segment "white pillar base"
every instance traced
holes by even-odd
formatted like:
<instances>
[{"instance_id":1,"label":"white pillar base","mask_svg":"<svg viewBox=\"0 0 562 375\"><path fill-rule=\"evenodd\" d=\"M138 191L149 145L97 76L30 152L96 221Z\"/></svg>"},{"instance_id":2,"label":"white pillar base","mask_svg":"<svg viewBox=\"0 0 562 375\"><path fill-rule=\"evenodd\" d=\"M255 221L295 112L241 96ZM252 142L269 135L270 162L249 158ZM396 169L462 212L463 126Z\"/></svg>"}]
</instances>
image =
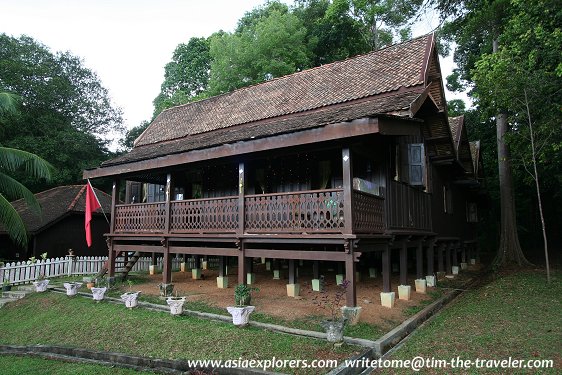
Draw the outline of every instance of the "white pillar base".
<instances>
[{"instance_id":1,"label":"white pillar base","mask_svg":"<svg viewBox=\"0 0 562 375\"><path fill-rule=\"evenodd\" d=\"M275 280L279 280L280 278L280 270L273 270L273 279Z\"/></svg>"},{"instance_id":2,"label":"white pillar base","mask_svg":"<svg viewBox=\"0 0 562 375\"><path fill-rule=\"evenodd\" d=\"M248 285L252 285L255 284L255 274L253 273L247 273L247 280L246 280Z\"/></svg>"},{"instance_id":3,"label":"white pillar base","mask_svg":"<svg viewBox=\"0 0 562 375\"><path fill-rule=\"evenodd\" d=\"M290 297L296 297L300 295L300 284L296 283L297 284L287 284L287 295Z\"/></svg>"},{"instance_id":4,"label":"white pillar base","mask_svg":"<svg viewBox=\"0 0 562 375\"><path fill-rule=\"evenodd\" d=\"M399 285L398 288L398 295L400 300L405 300L407 301L411 299L411 286L409 285Z\"/></svg>"},{"instance_id":5,"label":"white pillar base","mask_svg":"<svg viewBox=\"0 0 562 375\"><path fill-rule=\"evenodd\" d=\"M266 262L266 258L265 257L261 257L261 264L265 264Z\"/></svg>"},{"instance_id":6,"label":"white pillar base","mask_svg":"<svg viewBox=\"0 0 562 375\"><path fill-rule=\"evenodd\" d=\"M220 276L216 278L217 280L217 287L221 289L225 289L228 288L228 277L225 276L221 277Z\"/></svg>"},{"instance_id":7,"label":"white pillar base","mask_svg":"<svg viewBox=\"0 0 562 375\"><path fill-rule=\"evenodd\" d=\"M467 270L468 268L468 263L464 262L460 263L460 266L461 270Z\"/></svg>"},{"instance_id":8,"label":"white pillar base","mask_svg":"<svg viewBox=\"0 0 562 375\"><path fill-rule=\"evenodd\" d=\"M470 260L470 264L473 265L477 264L476 263L476 259L475 258L471 258Z\"/></svg>"},{"instance_id":9,"label":"white pillar base","mask_svg":"<svg viewBox=\"0 0 562 375\"><path fill-rule=\"evenodd\" d=\"M427 275L426 278L426 286L429 287L435 287L436 285L436 277L433 275Z\"/></svg>"},{"instance_id":10,"label":"white pillar base","mask_svg":"<svg viewBox=\"0 0 562 375\"><path fill-rule=\"evenodd\" d=\"M156 266L152 265L149 265L149 273L150 275L154 275L155 274L155 270Z\"/></svg>"},{"instance_id":11,"label":"white pillar base","mask_svg":"<svg viewBox=\"0 0 562 375\"><path fill-rule=\"evenodd\" d=\"M459 273L459 267L457 266L452 266L452 274L454 275L458 275Z\"/></svg>"},{"instance_id":12,"label":"white pillar base","mask_svg":"<svg viewBox=\"0 0 562 375\"><path fill-rule=\"evenodd\" d=\"M342 274L336 274L336 284L339 285L343 284L344 279L344 275Z\"/></svg>"},{"instance_id":13,"label":"white pillar base","mask_svg":"<svg viewBox=\"0 0 562 375\"><path fill-rule=\"evenodd\" d=\"M395 292L381 292L380 295L381 301L381 305L384 307L390 308L394 307L395 301Z\"/></svg>"},{"instance_id":14,"label":"white pillar base","mask_svg":"<svg viewBox=\"0 0 562 375\"><path fill-rule=\"evenodd\" d=\"M369 268L369 277L372 278L376 278L377 276L377 269L375 268Z\"/></svg>"},{"instance_id":15,"label":"white pillar base","mask_svg":"<svg viewBox=\"0 0 562 375\"><path fill-rule=\"evenodd\" d=\"M185 262L181 262L180 265L180 272L184 273L186 269L186 264Z\"/></svg>"},{"instance_id":16,"label":"white pillar base","mask_svg":"<svg viewBox=\"0 0 562 375\"><path fill-rule=\"evenodd\" d=\"M206 261L202 261L202 268L203 270L207 270L208 268L208 262Z\"/></svg>"},{"instance_id":17,"label":"white pillar base","mask_svg":"<svg viewBox=\"0 0 562 375\"><path fill-rule=\"evenodd\" d=\"M319 292L323 290L323 284L321 280L319 279L312 279L312 287L313 291Z\"/></svg>"},{"instance_id":18,"label":"white pillar base","mask_svg":"<svg viewBox=\"0 0 562 375\"><path fill-rule=\"evenodd\" d=\"M426 294L426 292L427 284L425 279L416 279L415 281L415 285L416 293L425 294Z\"/></svg>"},{"instance_id":19,"label":"white pillar base","mask_svg":"<svg viewBox=\"0 0 562 375\"><path fill-rule=\"evenodd\" d=\"M201 269L197 268L193 268L192 271L192 278L193 280L197 280L201 279Z\"/></svg>"}]
</instances>

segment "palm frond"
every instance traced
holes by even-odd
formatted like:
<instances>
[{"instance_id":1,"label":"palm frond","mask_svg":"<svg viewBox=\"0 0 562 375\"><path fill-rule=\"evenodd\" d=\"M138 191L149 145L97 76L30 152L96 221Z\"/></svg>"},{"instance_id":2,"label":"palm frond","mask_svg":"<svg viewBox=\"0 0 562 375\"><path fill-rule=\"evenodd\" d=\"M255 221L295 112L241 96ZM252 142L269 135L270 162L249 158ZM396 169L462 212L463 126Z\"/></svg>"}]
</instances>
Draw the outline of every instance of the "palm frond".
<instances>
[{"instance_id":1,"label":"palm frond","mask_svg":"<svg viewBox=\"0 0 562 375\"><path fill-rule=\"evenodd\" d=\"M0 168L12 172L17 170L21 167L23 167L25 171L30 177L39 178L44 178L50 181L53 168L53 166L45 160L38 156L32 153L16 149L4 147L0 147Z\"/></svg>"},{"instance_id":2,"label":"palm frond","mask_svg":"<svg viewBox=\"0 0 562 375\"><path fill-rule=\"evenodd\" d=\"M41 214L41 208L33 193L22 184L16 180L9 176L1 172L0 173L0 194L3 194L5 198L11 201L22 198L24 199L29 208L39 215Z\"/></svg>"},{"instance_id":3,"label":"palm frond","mask_svg":"<svg viewBox=\"0 0 562 375\"><path fill-rule=\"evenodd\" d=\"M18 213L6 198L0 193L0 223L2 223L10 238L18 245L23 248L27 248L28 239L24 223Z\"/></svg>"},{"instance_id":4,"label":"palm frond","mask_svg":"<svg viewBox=\"0 0 562 375\"><path fill-rule=\"evenodd\" d=\"M17 110L20 100L20 98L16 95L11 93L5 92L0 92L0 115L5 114L13 114L17 113L18 109Z\"/></svg>"}]
</instances>

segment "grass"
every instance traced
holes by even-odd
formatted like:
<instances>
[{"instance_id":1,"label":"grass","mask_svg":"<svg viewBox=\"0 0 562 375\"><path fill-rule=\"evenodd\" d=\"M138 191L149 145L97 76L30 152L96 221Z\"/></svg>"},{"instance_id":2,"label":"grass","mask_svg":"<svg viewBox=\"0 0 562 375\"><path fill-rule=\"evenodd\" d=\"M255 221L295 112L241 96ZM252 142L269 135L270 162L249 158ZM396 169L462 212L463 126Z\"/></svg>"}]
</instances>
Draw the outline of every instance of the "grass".
<instances>
[{"instance_id":1,"label":"grass","mask_svg":"<svg viewBox=\"0 0 562 375\"><path fill-rule=\"evenodd\" d=\"M169 359L236 359L240 357L247 359L269 359L273 357L285 359L340 359L349 357L359 352L360 348L344 344L337 349L325 341L271 332L251 327L241 329L230 324L186 316L174 317L168 314L141 309L127 310L123 305L106 302L96 303L89 299L81 297L70 298L63 294L48 292L32 294L21 300L8 304L2 308L2 316L3 326L10 328L0 330L0 342L5 344L24 345L40 344L63 345L96 350L121 352L137 355ZM284 367L283 372L291 370Z\"/></svg>"},{"instance_id":2,"label":"grass","mask_svg":"<svg viewBox=\"0 0 562 375\"><path fill-rule=\"evenodd\" d=\"M417 356L448 360L458 357L465 359L504 359L508 358L530 360L543 359L554 360L556 369L535 369L527 373L559 373L562 363L561 347L562 327L562 274L558 272L554 273L550 285L546 284L545 274L532 271L526 271L499 276L490 283L469 291L464 294L427 324L423 326L401 347L389 359L411 359ZM457 373L506 373L506 369L473 369L471 370L457 370ZM412 370L392 369L389 373L408 373ZM521 370L509 370L510 373L526 373Z\"/></svg>"},{"instance_id":3,"label":"grass","mask_svg":"<svg viewBox=\"0 0 562 375\"><path fill-rule=\"evenodd\" d=\"M139 372L135 370L91 364L64 362L56 360L46 359L26 356L22 357L10 355L0 355L0 366L2 375L19 375L23 374L30 375L73 375L77 374L86 375L132 375ZM153 374L155 373L146 371L142 374Z\"/></svg>"}]
</instances>

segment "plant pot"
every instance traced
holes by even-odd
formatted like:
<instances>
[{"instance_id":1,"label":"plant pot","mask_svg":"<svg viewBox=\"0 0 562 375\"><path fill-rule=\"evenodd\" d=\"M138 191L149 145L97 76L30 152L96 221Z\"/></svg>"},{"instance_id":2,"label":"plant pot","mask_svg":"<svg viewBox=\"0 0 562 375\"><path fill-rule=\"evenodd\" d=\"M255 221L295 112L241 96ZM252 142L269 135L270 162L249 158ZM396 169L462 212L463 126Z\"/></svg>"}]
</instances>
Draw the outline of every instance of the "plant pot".
<instances>
[{"instance_id":1,"label":"plant pot","mask_svg":"<svg viewBox=\"0 0 562 375\"><path fill-rule=\"evenodd\" d=\"M186 300L186 297L167 297L166 301L170 308L170 311L171 315L181 315L183 311L183 306Z\"/></svg>"},{"instance_id":2,"label":"plant pot","mask_svg":"<svg viewBox=\"0 0 562 375\"><path fill-rule=\"evenodd\" d=\"M343 341L343 333L346 321L344 320L335 320L337 321L329 320L325 320L320 323L324 329L327 335L327 341L330 342L337 343Z\"/></svg>"},{"instance_id":3,"label":"plant pot","mask_svg":"<svg viewBox=\"0 0 562 375\"><path fill-rule=\"evenodd\" d=\"M232 307L227 307L227 311L232 315L234 325L242 327L248 324L250 314L255 310L255 306L236 306Z\"/></svg>"},{"instance_id":4,"label":"plant pot","mask_svg":"<svg viewBox=\"0 0 562 375\"><path fill-rule=\"evenodd\" d=\"M11 288L12 286L8 284L9 285L3 285L2 287L2 291L5 292L11 291Z\"/></svg>"},{"instance_id":5,"label":"plant pot","mask_svg":"<svg viewBox=\"0 0 562 375\"><path fill-rule=\"evenodd\" d=\"M82 283L78 282L74 282L70 283L63 283L63 285L66 289L66 292L67 296L73 296L77 294L77 290L82 286Z\"/></svg>"},{"instance_id":6,"label":"plant pot","mask_svg":"<svg viewBox=\"0 0 562 375\"><path fill-rule=\"evenodd\" d=\"M86 282L86 287L91 290L95 285L95 283L93 282L88 282L87 284Z\"/></svg>"},{"instance_id":7,"label":"plant pot","mask_svg":"<svg viewBox=\"0 0 562 375\"><path fill-rule=\"evenodd\" d=\"M139 291L135 292L128 292L122 295L121 294L121 298L125 303L126 307L131 309L137 306L138 304L138 295L142 292Z\"/></svg>"},{"instance_id":8,"label":"plant pot","mask_svg":"<svg viewBox=\"0 0 562 375\"><path fill-rule=\"evenodd\" d=\"M37 292L45 292L49 283L49 280L47 279L43 280L41 280L33 282L34 287L35 285L36 291Z\"/></svg>"},{"instance_id":9,"label":"plant pot","mask_svg":"<svg viewBox=\"0 0 562 375\"><path fill-rule=\"evenodd\" d=\"M97 287L92 287L91 290L92 291L93 299L97 302L98 302L104 299L104 295L107 290L107 288L105 287L101 287L95 288Z\"/></svg>"}]
</instances>

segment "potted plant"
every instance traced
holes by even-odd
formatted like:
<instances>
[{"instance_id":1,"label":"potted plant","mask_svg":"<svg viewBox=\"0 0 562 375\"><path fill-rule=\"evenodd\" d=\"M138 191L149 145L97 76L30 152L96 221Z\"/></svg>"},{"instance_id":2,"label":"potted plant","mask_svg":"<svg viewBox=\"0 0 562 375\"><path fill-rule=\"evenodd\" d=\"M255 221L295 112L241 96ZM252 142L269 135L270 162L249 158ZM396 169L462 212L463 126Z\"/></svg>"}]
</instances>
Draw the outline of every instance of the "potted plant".
<instances>
[{"instance_id":1,"label":"potted plant","mask_svg":"<svg viewBox=\"0 0 562 375\"><path fill-rule=\"evenodd\" d=\"M95 282L92 277L83 277L83 282L85 282L88 289L92 289L95 285Z\"/></svg>"},{"instance_id":2,"label":"potted plant","mask_svg":"<svg viewBox=\"0 0 562 375\"><path fill-rule=\"evenodd\" d=\"M108 288L106 287L102 287L101 284L102 286L103 279L99 278L95 280L95 286L91 288L92 294L94 301L98 302L104 299L104 295Z\"/></svg>"},{"instance_id":3,"label":"potted plant","mask_svg":"<svg viewBox=\"0 0 562 375\"><path fill-rule=\"evenodd\" d=\"M64 288L65 286L67 296L74 296L76 295L78 290L82 285L82 283L80 282L69 282L67 283L63 283Z\"/></svg>"},{"instance_id":4,"label":"potted plant","mask_svg":"<svg viewBox=\"0 0 562 375\"><path fill-rule=\"evenodd\" d=\"M343 332L345 327L346 319L341 314L341 309L349 282L348 280L344 280L341 284L336 286L337 288L335 294L331 295L328 293L327 289L325 289L319 293L316 293L312 301L316 306L330 313L329 318L320 322L320 324L324 329L327 335L327 340L330 342L337 343L343 341Z\"/></svg>"},{"instance_id":5,"label":"potted plant","mask_svg":"<svg viewBox=\"0 0 562 375\"><path fill-rule=\"evenodd\" d=\"M234 293L235 301L235 306L231 306L227 307L227 311L232 315L233 319L233 324L241 327L247 325L249 320L249 315L255 310L255 306L250 306L251 300L251 293L254 291L259 291L259 289L254 287L250 287L244 284L240 284L236 286Z\"/></svg>"},{"instance_id":6,"label":"potted plant","mask_svg":"<svg viewBox=\"0 0 562 375\"><path fill-rule=\"evenodd\" d=\"M141 292L142 291L132 292L132 288L133 282L130 280L128 280L129 290L129 292L127 292L122 295L121 294L121 298L125 303L126 307L131 309L137 306L138 304L138 297Z\"/></svg>"},{"instance_id":7,"label":"potted plant","mask_svg":"<svg viewBox=\"0 0 562 375\"><path fill-rule=\"evenodd\" d=\"M177 292L176 290L176 296L170 296L166 298L166 301L169 307L170 307L170 311L171 315L181 315L183 311L183 306L186 300L186 297L178 297Z\"/></svg>"},{"instance_id":8,"label":"potted plant","mask_svg":"<svg viewBox=\"0 0 562 375\"><path fill-rule=\"evenodd\" d=\"M49 283L49 280L45 278L45 272L44 267L40 267L39 274L36 281L32 282L36 289L36 292L43 292L47 290L47 287ZM30 264L34 264L38 261L35 257L31 257L28 261L27 263ZM41 259L44 261L47 259L47 252L40 254Z\"/></svg>"}]
</instances>

